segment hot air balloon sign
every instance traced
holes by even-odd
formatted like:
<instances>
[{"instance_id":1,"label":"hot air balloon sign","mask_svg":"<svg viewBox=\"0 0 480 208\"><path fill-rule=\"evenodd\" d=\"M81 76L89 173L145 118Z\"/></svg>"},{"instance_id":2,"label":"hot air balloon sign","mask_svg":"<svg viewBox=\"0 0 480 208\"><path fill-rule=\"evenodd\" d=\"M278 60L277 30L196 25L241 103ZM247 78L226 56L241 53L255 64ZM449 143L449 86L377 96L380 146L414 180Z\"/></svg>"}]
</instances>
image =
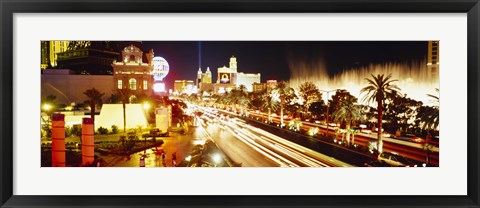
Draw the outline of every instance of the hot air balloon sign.
<instances>
[{"instance_id":1,"label":"hot air balloon sign","mask_svg":"<svg viewBox=\"0 0 480 208\"><path fill-rule=\"evenodd\" d=\"M169 71L169 65L167 61L164 58L160 57L157 56L152 59L153 67L153 71L152 73L155 81L162 81L167 75Z\"/></svg>"}]
</instances>

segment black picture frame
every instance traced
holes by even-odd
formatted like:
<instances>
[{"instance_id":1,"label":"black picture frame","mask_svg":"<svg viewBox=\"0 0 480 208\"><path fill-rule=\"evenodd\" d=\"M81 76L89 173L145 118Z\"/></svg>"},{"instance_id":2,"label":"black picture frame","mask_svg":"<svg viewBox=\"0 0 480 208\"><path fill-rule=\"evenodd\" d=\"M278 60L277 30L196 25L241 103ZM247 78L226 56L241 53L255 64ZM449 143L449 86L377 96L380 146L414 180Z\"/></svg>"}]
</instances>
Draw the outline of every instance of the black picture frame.
<instances>
[{"instance_id":1,"label":"black picture frame","mask_svg":"<svg viewBox=\"0 0 480 208\"><path fill-rule=\"evenodd\" d=\"M228 1L224 0L145 0L141 1L129 0L93 0L89 1L29 0L1 0L0 6L1 12L1 51L0 57L1 69L0 112L2 125L0 129L0 201L1 207L391 207L479 207L479 160L479 125L478 120L479 92L479 22L480 6L478 0L411 0L407 1L389 0L340 0L336 1L326 0L259 0L255 1L239 0ZM35 196L13 195L13 134L13 91L13 14L18 13L114 13L118 12L137 13L191 13L205 12L222 13L226 12L249 13L256 13L260 12L271 13L391 13L466 13L468 20L468 147L468 189L468 194L464 196L296 196L111 196Z\"/></svg>"}]
</instances>

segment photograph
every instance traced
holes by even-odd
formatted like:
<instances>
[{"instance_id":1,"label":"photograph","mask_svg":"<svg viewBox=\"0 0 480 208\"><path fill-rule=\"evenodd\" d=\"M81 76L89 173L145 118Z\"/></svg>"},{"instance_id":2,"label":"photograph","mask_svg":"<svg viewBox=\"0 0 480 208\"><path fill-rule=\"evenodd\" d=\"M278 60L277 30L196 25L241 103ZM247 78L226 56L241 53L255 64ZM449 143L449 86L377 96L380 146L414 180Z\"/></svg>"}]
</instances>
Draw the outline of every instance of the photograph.
<instances>
[{"instance_id":1,"label":"photograph","mask_svg":"<svg viewBox=\"0 0 480 208\"><path fill-rule=\"evenodd\" d=\"M194 168L200 167L245 168L277 167L282 168L318 167L403 168L440 168L440 118L440 40L404 41L214 41L198 40L194 41L88 40L41 40L40 45L40 73L41 81L40 130L41 168L80 167Z\"/></svg>"},{"instance_id":2,"label":"photograph","mask_svg":"<svg viewBox=\"0 0 480 208\"><path fill-rule=\"evenodd\" d=\"M96 0L71 2L63 0L1 0L2 21L0 113L2 120L0 150L0 207L223 207L250 208L280 207L284 208L339 207L443 207L480 208L479 139L479 43L480 0L426 0L398 1L394 0L298 1L287 0L233 1L188 0L184 1L158 0L141 1L125 0Z\"/></svg>"}]
</instances>

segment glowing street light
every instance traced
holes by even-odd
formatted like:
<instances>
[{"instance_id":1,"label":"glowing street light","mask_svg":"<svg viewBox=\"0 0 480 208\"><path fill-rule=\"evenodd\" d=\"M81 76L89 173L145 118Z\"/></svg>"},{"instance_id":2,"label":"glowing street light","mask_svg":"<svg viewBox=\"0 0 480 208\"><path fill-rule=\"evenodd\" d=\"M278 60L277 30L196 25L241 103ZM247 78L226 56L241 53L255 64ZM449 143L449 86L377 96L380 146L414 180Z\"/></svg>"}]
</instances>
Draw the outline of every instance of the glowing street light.
<instances>
[{"instance_id":1,"label":"glowing street light","mask_svg":"<svg viewBox=\"0 0 480 208\"><path fill-rule=\"evenodd\" d=\"M42 106L43 110L48 111L52 109L52 106L51 105L46 103L47 104L45 104Z\"/></svg>"},{"instance_id":2,"label":"glowing street light","mask_svg":"<svg viewBox=\"0 0 480 208\"><path fill-rule=\"evenodd\" d=\"M216 168L217 164L221 162L221 157L218 153L214 155L213 154L213 158L215 165Z\"/></svg>"},{"instance_id":3,"label":"glowing street light","mask_svg":"<svg viewBox=\"0 0 480 208\"><path fill-rule=\"evenodd\" d=\"M146 102L143 104L144 111L145 110L149 110L151 106L150 103Z\"/></svg>"}]
</instances>

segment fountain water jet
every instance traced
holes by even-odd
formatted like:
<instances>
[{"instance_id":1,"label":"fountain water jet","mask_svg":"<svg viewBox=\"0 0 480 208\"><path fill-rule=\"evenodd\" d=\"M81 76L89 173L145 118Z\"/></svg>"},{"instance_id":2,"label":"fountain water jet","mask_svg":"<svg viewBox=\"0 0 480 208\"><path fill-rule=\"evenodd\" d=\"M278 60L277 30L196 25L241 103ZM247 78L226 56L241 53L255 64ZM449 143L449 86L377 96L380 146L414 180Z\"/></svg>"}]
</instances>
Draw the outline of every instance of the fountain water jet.
<instances>
[{"instance_id":1,"label":"fountain water jet","mask_svg":"<svg viewBox=\"0 0 480 208\"><path fill-rule=\"evenodd\" d=\"M426 105L431 105L433 104L427 94L435 94L435 88L439 88L439 73L438 68L434 69L428 66L425 60L409 63L392 63L372 64L363 67L346 69L334 75L329 75L325 65L320 61L316 64L310 65L300 61L289 61L289 66L291 75L289 80L290 86L298 90L299 84L309 81L313 82L320 90L328 90L343 89L347 90L361 101L364 95L360 95L360 90L368 84L365 78L371 78L371 74L375 75L380 74L392 74L392 79L399 80L395 84L401 89L401 94L407 94L408 97L421 101ZM325 101L327 98L325 93L322 94Z\"/></svg>"}]
</instances>

